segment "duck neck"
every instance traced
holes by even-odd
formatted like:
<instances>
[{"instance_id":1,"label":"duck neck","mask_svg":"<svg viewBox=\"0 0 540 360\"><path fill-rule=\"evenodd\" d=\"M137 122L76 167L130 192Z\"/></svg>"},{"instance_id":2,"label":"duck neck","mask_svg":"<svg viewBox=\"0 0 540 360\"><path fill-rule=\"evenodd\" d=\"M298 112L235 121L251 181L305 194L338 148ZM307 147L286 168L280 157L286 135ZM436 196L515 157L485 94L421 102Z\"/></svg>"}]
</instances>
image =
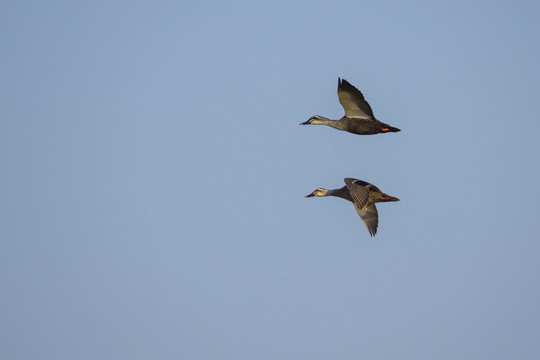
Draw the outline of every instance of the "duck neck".
<instances>
[{"instance_id":1,"label":"duck neck","mask_svg":"<svg viewBox=\"0 0 540 360\"><path fill-rule=\"evenodd\" d=\"M352 201L352 199L349 192L346 187L345 187L338 189L328 190L326 196L333 196L342 198L346 200Z\"/></svg>"},{"instance_id":2,"label":"duck neck","mask_svg":"<svg viewBox=\"0 0 540 360\"><path fill-rule=\"evenodd\" d=\"M318 125L327 125L332 126L334 122L334 121L327 118L321 117L317 118L319 119L315 119L311 121L311 124Z\"/></svg>"}]
</instances>

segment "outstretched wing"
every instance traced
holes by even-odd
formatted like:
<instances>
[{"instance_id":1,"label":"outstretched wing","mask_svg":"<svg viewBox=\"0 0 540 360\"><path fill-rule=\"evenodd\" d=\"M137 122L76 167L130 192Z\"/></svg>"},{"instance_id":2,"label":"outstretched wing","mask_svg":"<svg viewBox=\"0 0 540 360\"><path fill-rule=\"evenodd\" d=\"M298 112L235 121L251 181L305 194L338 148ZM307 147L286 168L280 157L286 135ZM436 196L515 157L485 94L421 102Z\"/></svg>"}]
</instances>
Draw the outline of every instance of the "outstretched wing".
<instances>
[{"instance_id":1,"label":"outstretched wing","mask_svg":"<svg viewBox=\"0 0 540 360\"><path fill-rule=\"evenodd\" d=\"M364 98L363 94L355 87L345 80L338 78L338 93L339 101L343 107L345 111L345 116L351 118L374 119L374 115L372 110L369 104Z\"/></svg>"},{"instance_id":2,"label":"outstretched wing","mask_svg":"<svg viewBox=\"0 0 540 360\"><path fill-rule=\"evenodd\" d=\"M345 178L344 180L355 205L356 209L361 209L366 205L369 198L369 189L365 187L371 184L357 179L351 178Z\"/></svg>"},{"instance_id":3,"label":"outstretched wing","mask_svg":"<svg viewBox=\"0 0 540 360\"><path fill-rule=\"evenodd\" d=\"M370 191L374 188L378 190L374 185L361 180L350 178L344 179L351 196L356 210L367 228L371 236L375 236L378 226L378 213L375 204L368 204Z\"/></svg>"},{"instance_id":4,"label":"outstretched wing","mask_svg":"<svg viewBox=\"0 0 540 360\"><path fill-rule=\"evenodd\" d=\"M355 205L357 212L361 218L368 230L371 236L375 236L378 228L378 213L375 204L371 204L366 207L360 209Z\"/></svg>"}]
</instances>

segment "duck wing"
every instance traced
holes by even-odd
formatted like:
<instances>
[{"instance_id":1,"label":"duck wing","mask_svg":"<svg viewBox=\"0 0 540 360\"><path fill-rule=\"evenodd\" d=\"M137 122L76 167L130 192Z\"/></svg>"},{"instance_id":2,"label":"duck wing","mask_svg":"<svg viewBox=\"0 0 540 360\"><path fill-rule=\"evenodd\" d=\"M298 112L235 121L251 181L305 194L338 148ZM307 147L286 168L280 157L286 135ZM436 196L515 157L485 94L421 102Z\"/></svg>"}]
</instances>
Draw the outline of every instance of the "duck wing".
<instances>
[{"instance_id":1,"label":"duck wing","mask_svg":"<svg viewBox=\"0 0 540 360\"><path fill-rule=\"evenodd\" d=\"M357 212L361 218L369 232L371 236L375 236L378 228L378 213L375 204L371 204L367 206L360 209L355 205Z\"/></svg>"},{"instance_id":2,"label":"duck wing","mask_svg":"<svg viewBox=\"0 0 540 360\"><path fill-rule=\"evenodd\" d=\"M338 78L338 93L339 101L343 107L345 111L345 117L351 118L374 119L374 115L372 110L370 106L364 97L360 90L359 90L344 79Z\"/></svg>"},{"instance_id":3,"label":"duck wing","mask_svg":"<svg viewBox=\"0 0 540 360\"><path fill-rule=\"evenodd\" d=\"M345 178L344 181L356 207L359 209L363 208L367 203L369 198L370 190L366 187L370 185L370 184L361 180L356 179L352 178Z\"/></svg>"},{"instance_id":4,"label":"duck wing","mask_svg":"<svg viewBox=\"0 0 540 360\"><path fill-rule=\"evenodd\" d=\"M377 192L382 194L382 191L374 185L373 184L369 184L365 187L369 190L373 192Z\"/></svg>"},{"instance_id":5,"label":"duck wing","mask_svg":"<svg viewBox=\"0 0 540 360\"><path fill-rule=\"evenodd\" d=\"M356 210L367 228L372 237L376 234L378 226L378 213L374 203L369 203L369 196L371 191L377 188L373 185L364 181L352 178L345 178L344 180L351 196Z\"/></svg>"}]
</instances>

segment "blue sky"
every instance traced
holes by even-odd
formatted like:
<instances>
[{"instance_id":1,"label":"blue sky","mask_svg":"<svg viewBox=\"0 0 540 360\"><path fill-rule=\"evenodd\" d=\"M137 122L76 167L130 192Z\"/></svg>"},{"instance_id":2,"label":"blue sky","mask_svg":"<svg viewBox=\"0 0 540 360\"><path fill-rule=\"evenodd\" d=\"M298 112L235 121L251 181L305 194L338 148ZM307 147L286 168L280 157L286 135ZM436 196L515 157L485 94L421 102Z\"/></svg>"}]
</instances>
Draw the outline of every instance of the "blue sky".
<instances>
[{"instance_id":1,"label":"blue sky","mask_svg":"<svg viewBox=\"0 0 540 360\"><path fill-rule=\"evenodd\" d=\"M158 1L36 2L19 1L0 4L0 43L2 48L0 126L0 287L0 357L7 359L441 359L530 359L538 357L540 325L539 246L536 230L540 179L537 106L540 96L538 3L531 1L461 1L205 2ZM297 126L314 114L338 119L343 113L336 94L338 76L360 88L379 119L403 130L396 134L357 136L318 126ZM336 198L303 198L317 187L338 188L348 176L371 182L402 201L379 204L379 233L372 239L351 204Z\"/></svg>"}]
</instances>

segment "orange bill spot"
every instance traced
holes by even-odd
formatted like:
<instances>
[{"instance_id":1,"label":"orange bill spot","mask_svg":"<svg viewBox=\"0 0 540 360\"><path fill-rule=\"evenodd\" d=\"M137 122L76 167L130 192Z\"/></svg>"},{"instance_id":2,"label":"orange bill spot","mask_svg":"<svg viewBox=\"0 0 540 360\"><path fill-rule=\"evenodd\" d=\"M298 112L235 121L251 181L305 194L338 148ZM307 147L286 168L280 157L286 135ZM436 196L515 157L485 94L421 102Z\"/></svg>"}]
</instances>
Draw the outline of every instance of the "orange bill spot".
<instances>
[{"instance_id":1,"label":"orange bill spot","mask_svg":"<svg viewBox=\"0 0 540 360\"><path fill-rule=\"evenodd\" d=\"M389 128L382 128L381 130L384 132L389 131Z\"/></svg>"}]
</instances>

